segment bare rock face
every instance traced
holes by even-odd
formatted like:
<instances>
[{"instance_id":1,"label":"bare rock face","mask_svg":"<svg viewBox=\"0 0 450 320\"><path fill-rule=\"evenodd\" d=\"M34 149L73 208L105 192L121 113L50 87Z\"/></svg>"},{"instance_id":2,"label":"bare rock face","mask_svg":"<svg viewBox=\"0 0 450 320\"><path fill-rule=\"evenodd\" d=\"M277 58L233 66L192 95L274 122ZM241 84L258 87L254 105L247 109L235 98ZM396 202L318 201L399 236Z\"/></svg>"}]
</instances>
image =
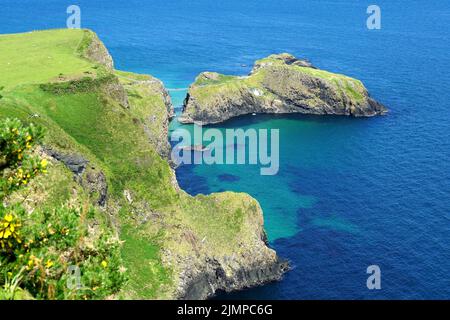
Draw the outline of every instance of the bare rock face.
<instances>
[{"instance_id":1,"label":"bare rock face","mask_svg":"<svg viewBox=\"0 0 450 320\"><path fill-rule=\"evenodd\" d=\"M183 114L178 121L185 123L201 122L205 124L218 123L237 116L254 113L298 113L324 115L328 114L360 117L379 115L388 112L385 107L371 98L367 90L360 81L349 77L317 69L307 61L298 59L289 54L278 54L256 61L251 74L245 77L228 76L210 72L200 74L190 88L184 104Z\"/></svg>"},{"instance_id":2,"label":"bare rock face","mask_svg":"<svg viewBox=\"0 0 450 320\"><path fill-rule=\"evenodd\" d=\"M273 251L268 251L261 247L261 251L252 253L248 255L243 255L233 260L233 258L221 260L215 258L205 257L203 261L195 265L187 265L180 284L178 298L185 300L201 300L209 298L221 291L226 292L241 290L266 284L266 283L281 280L284 274L289 268L289 264L285 261L279 260Z\"/></svg>"},{"instance_id":3,"label":"bare rock face","mask_svg":"<svg viewBox=\"0 0 450 320\"><path fill-rule=\"evenodd\" d=\"M164 86L162 82L159 79L153 78L149 81L142 83L148 86L150 90L151 90L160 96L163 102L164 107L162 110L162 114L161 129L158 136L154 137L157 139L152 139L152 134L148 131L149 126L148 122L155 122L154 117L150 116L147 119L147 123L144 127L152 142L153 141L157 151L163 158L170 159L170 150L171 148L168 140L169 122L173 119L174 115L174 110L169 93Z\"/></svg>"},{"instance_id":4,"label":"bare rock face","mask_svg":"<svg viewBox=\"0 0 450 320\"><path fill-rule=\"evenodd\" d=\"M73 174L78 176L83 174L89 161L85 159L82 155L76 154L63 153L49 147L44 147L43 149L46 154L58 161L62 162Z\"/></svg>"},{"instance_id":5,"label":"bare rock face","mask_svg":"<svg viewBox=\"0 0 450 320\"><path fill-rule=\"evenodd\" d=\"M104 172L98 169L93 166L89 165L89 161L79 154L62 152L50 147L44 147L43 150L45 154L62 163L74 174L74 180L78 182L88 193L96 204L101 207L105 207L108 195L108 189L107 180Z\"/></svg>"},{"instance_id":6,"label":"bare rock face","mask_svg":"<svg viewBox=\"0 0 450 320\"><path fill-rule=\"evenodd\" d=\"M106 206L108 197L108 187L106 177L102 170L97 170L94 166L85 171L87 172L80 178L80 183L85 190L87 190L91 197L93 198L97 205L103 208Z\"/></svg>"},{"instance_id":7,"label":"bare rock face","mask_svg":"<svg viewBox=\"0 0 450 320\"><path fill-rule=\"evenodd\" d=\"M264 229L264 222L262 210L257 202L248 195L228 192L223 194L213 194L217 201L227 201L231 206L238 205L242 201L248 204L245 216L241 223L240 230L228 244L212 245L207 237L202 239L187 230L183 230L176 246L169 245L165 252L164 257L167 265L176 266L177 276L177 287L174 296L179 299L198 300L210 298L220 292L228 292L245 289L280 280L289 269L289 263L278 257L277 253L269 247ZM229 250L231 246L234 250Z\"/></svg>"},{"instance_id":8,"label":"bare rock face","mask_svg":"<svg viewBox=\"0 0 450 320\"><path fill-rule=\"evenodd\" d=\"M238 264L232 274L227 274L224 268L224 262L206 257L204 262L196 268L189 269L183 280L185 281L182 285L179 298L183 300L201 300L209 298L221 291L228 292L246 289L251 287L263 285L269 282L282 280L283 275L289 268L288 262L280 261L276 259L272 260L264 261L267 257L260 260L254 257L242 257L242 261L247 258L248 263L240 265Z\"/></svg>"},{"instance_id":9,"label":"bare rock face","mask_svg":"<svg viewBox=\"0 0 450 320\"><path fill-rule=\"evenodd\" d=\"M87 59L105 66L112 70L114 66L113 60L107 49L104 45L100 40L96 34L89 30L85 30L87 39L89 42L87 46L84 50L83 54Z\"/></svg>"}]
</instances>

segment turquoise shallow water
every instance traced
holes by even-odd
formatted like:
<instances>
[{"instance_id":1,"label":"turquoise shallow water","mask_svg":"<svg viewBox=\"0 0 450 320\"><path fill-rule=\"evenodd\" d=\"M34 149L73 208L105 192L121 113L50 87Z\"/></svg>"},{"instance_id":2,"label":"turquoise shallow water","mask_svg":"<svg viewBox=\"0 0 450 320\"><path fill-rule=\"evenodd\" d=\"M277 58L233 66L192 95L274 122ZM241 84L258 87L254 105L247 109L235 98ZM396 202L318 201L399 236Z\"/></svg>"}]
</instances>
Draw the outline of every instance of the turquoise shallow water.
<instances>
[{"instance_id":1,"label":"turquoise shallow water","mask_svg":"<svg viewBox=\"0 0 450 320\"><path fill-rule=\"evenodd\" d=\"M283 281L221 298L330 299L431 298L450 298L450 102L450 40L450 4L447 0L425 1L376 1L382 10L382 30L370 31L365 28L367 1L336 0L230 1L155 1L80 0L83 26L97 31L113 54L117 68L156 75L170 88L186 88L199 72L207 70L235 74L247 74L254 60L275 52L289 52L309 59L318 67L356 77L364 82L374 97L389 107L389 116L368 119L302 116L249 116L227 122L217 128L280 128L281 158L279 175L269 177L259 176L259 168L251 166L183 166L177 172L181 186L192 194L231 190L248 192L261 202L271 244L282 256L290 260L294 268ZM0 33L6 33L65 26L67 4L57 0L21 1L3 0L0 12ZM382 290L370 292L366 287L366 267L372 264L380 265L382 273ZM181 106L185 91L172 91L175 106Z\"/></svg>"}]
</instances>

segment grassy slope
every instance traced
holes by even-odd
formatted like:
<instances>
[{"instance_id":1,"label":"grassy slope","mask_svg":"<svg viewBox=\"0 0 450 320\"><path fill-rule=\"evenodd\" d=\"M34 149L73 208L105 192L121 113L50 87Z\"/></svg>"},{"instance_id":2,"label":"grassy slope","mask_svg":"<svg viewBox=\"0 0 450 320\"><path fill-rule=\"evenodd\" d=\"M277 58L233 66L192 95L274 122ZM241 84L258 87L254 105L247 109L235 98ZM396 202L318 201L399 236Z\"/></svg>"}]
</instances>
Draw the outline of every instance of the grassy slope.
<instances>
[{"instance_id":1,"label":"grassy slope","mask_svg":"<svg viewBox=\"0 0 450 320\"><path fill-rule=\"evenodd\" d=\"M5 86L6 89L22 84L40 83L48 81L56 77L60 74L68 74L73 75L80 74L86 71L93 71L92 64L75 54L83 38L83 34L77 30L53 30L55 31L33 32L33 33L9 35L0 35L0 70L2 70L2 75L0 78L0 86Z\"/></svg>"},{"instance_id":2,"label":"grassy slope","mask_svg":"<svg viewBox=\"0 0 450 320\"><path fill-rule=\"evenodd\" d=\"M229 193L193 198L171 185L172 173L168 163L159 156L146 136L140 119L153 114L159 117L166 112L161 96L139 86L126 86L130 102L130 109L125 109L103 92L100 85L89 90L75 90L71 93L57 94L42 90L41 84L56 81L62 72L65 79L79 79L89 73L92 78L102 77L109 71L81 57L80 46L84 47L91 34L80 30L55 30L17 35L0 36L0 85L5 87L0 94L0 117L17 117L26 122L32 121L48 128L46 143L66 152L82 153L91 163L105 172L108 180L110 196L108 205L111 215L118 211L121 230L121 237L124 241L123 256L129 270L130 280L121 296L125 298L169 298L173 296L178 274L177 266L162 265L161 248L175 253L189 255L194 245L185 239L206 239L207 246L201 248L203 254L230 254L250 234L252 219L259 219L257 203L248 196ZM45 190L59 190L65 194L71 186L65 179L46 185ZM147 80L146 76L115 72L123 84L136 80ZM140 222L139 214L143 211L156 217L149 223ZM123 198L124 189L132 191L134 201L131 205ZM68 201L67 197L48 196L49 203ZM26 54L22 55L12 54L18 50ZM67 171L62 177L71 176ZM31 119L35 113L40 116Z\"/></svg>"}]
</instances>

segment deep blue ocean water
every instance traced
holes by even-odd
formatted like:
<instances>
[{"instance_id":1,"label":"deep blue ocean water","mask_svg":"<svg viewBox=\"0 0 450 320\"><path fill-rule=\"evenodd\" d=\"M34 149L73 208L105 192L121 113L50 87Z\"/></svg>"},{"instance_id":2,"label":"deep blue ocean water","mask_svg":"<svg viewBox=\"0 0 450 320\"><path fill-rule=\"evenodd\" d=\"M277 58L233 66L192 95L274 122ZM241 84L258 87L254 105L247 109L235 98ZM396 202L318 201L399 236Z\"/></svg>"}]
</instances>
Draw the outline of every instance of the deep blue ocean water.
<instances>
[{"instance_id":1,"label":"deep blue ocean water","mask_svg":"<svg viewBox=\"0 0 450 320\"><path fill-rule=\"evenodd\" d=\"M206 70L232 74L247 74L254 60L272 53L287 52L310 59L317 67L357 77L363 81L373 96L391 109L388 116L366 119L302 116L250 116L227 122L217 128L280 128L280 173L275 176L260 176L256 166L182 166L177 172L180 185L192 194L231 190L248 192L261 202L271 246L292 263L294 269L280 282L222 297L242 299L315 299L450 298L450 4L447 0L421 1L282 0L172 1L105 0L97 1L24 0L20 1L2 0L0 4L0 33L11 33L65 26L67 6L76 2L82 9L82 26L96 31L110 50L119 69L152 74L163 80L168 88L186 88L199 72ZM374 31L366 29L366 8L375 1L382 9L382 29ZM382 273L382 290L369 291L366 286L366 267L373 264L379 265ZM181 106L186 91L172 91L175 106Z\"/></svg>"}]
</instances>

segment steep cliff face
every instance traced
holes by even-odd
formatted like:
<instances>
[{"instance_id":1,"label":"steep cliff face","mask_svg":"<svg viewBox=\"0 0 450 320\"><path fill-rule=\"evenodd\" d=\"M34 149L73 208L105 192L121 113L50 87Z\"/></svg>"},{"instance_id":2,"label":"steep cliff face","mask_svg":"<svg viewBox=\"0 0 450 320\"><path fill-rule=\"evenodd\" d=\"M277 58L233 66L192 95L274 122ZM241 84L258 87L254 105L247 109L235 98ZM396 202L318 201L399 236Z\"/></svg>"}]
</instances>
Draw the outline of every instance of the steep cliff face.
<instances>
[{"instance_id":1,"label":"steep cliff face","mask_svg":"<svg viewBox=\"0 0 450 320\"><path fill-rule=\"evenodd\" d=\"M367 90L359 80L317 69L306 61L300 60L289 54L277 54L257 61L250 75L244 77L228 76L212 72L205 72L199 75L191 86L185 100L183 114L179 121L184 123L201 122L205 124L218 123L237 116L254 113L298 113L323 115L328 114L352 116L372 116L382 114L387 111L385 107L371 98Z\"/></svg>"},{"instance_id":2,"label":"steep cliff face","mask_svg":"<svg viewBox=\"0 0 450 320\"><path fill-rule=\"evenodd\" d=\"M129 280L117 297L129 299L167 299L178 298L203 299L211 296L218 290L228 291L245 288L280 279L288 267L265 242L262 211L256 200L245 194L225 193L193 197L178 188L174 172L169 164L168 124L173 114L170 98L161 81L153 77L114 70L111 58L101 42L90 31L76 30L57 30L32 33L12 38L9 45L14 46L30 37L35 40L34 57L42 55L43 61L47 61L49 48L65 55L63 61L71 64L63 74L53 63L47 65L35 64L44 71L28 74L29 78L11 78L6 85L0 104L0 117L18 117L25 121L32 121L47 128L47 134L43 151L52 161L48 177L43 177L48 200L45 205L57 205L75 202L75 186L83 192L92 204L99 207L104 214L105 223L123 240L122 254ZM41 199L40 194L33 195L34 185L27 191L31 198ZM64 176L54 169L65 167ZM21 63L10 67L20 72ZM40 40L41 36L46 38L45 47ZM44 205L36 201L33 206Z\"/></svg>"},{"instance_id":3,"label":"steep cliff face","mask_svg":"<svg viewBox=\"0 0 450 320\"><path fill-rule=\"evenodd\" d=\"M83 56L89 60L95 62L99 64L108 67L106 68L113 70L114 66L113 60L107 49L95 33L89 30L84 30L85 34L81 44L80 44L79 48Z\"/></svg>"},{"instance_id":4,"label":"steep cliff face","mask_svg":"<svg viewBox=\"0 0 450 320\"><path fill-rule=\"evenodd\" d=\"M170 244L164 254L165 263L175 266L177 287L175 293L175 297L183 299L205 299L214 295L219 291L224 291L228 292L262 285L268 282L280 280L289 267L288 263L278 257L275 251L267 247L266 238L263 226L263 216L262 211L257 201L245 194L228 193L213 194L204 200L211 203L211 209L214 210L219 207L221 203L227 203L229 211L223 219L223 225L214 227L224 233L218 237L206 235L202 238L186 229L181 232L180 243L174 246Z\"/></svg>"},{"instance_id":5,"label":"steep cliff face","mask_svg":"<svg viewBox=\"0 0 450 320\"><path fill-rule=\"evenodd\" d=\"M266 284L266 283L281 280L285 272L289 270L289 263L280 259L273 250L267 248L261 238L255 238L253 243L248 249L244 248L249 245L243 241L241 249L245 249L238 255L233 254L231 255L219 256L206 254L194 257L178 256L176 262L181 267L181 271L175 296L180 299L193 300L197 300L206 299L215 295L219 292L228 292L245 289Z\"/></svg>"},{"instance_id":6,"label":"steep cliff face","mask_svg":"<svg viewBox=\"0 0 450 320\"><path fill-rule=\"evenodd\" d=\"M141 75L137 76L134 74L121 71L115 71L128 95L133 102L135 111L139 114L141 123L149 140L163 158L169 159L170 151L170 145L168 139L168 133L169 123L174 116L174 111L170 96L162 82L158 79L148 75ZM150 98L148 97L159 97L159 99Z\"/></svg>"}]
</instances>

